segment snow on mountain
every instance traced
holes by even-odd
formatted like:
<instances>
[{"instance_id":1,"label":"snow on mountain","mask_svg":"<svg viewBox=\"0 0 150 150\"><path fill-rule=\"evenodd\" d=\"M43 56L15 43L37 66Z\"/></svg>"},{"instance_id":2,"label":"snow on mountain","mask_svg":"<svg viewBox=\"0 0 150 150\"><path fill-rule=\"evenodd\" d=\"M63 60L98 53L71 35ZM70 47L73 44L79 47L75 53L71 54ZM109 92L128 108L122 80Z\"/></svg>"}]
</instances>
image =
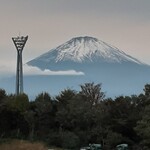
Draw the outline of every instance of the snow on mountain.
<instances>
[{"instance_id":1,"label":"snow on mountain","mask_svg":"<svg viewBox=\"0 0 150 150\"><path fill-rule=\"evenodd\" d=\"M81 63L87 61L93 62L95 61L114 62L120 63L125 62L133 62L138 64L142 64L140 61L128 55L122 51L117 48L95 38L86 36L84 37L79 37L73 38L65 43L55 48L40 56L33 60L38 60L46 62L54 61L57 63L61 61L66 61L70 60L75 62L79 62Z\"/></svg>"}]
</instances>

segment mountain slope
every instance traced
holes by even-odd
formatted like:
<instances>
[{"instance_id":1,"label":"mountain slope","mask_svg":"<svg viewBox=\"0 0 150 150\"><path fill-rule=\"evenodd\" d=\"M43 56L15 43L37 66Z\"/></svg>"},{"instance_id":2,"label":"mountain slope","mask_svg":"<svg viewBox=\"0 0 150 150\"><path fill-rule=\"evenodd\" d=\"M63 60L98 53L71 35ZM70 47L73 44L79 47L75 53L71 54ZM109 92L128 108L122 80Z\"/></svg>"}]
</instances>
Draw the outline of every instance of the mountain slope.
<instances>
[{"instance_id":1,"label":"mountain slope","mask_svg":"<svg viewBox=\"0 0 150 150\"><path fill-rule=\"evenodd\" d=\"M36 66L42 69L55 69L52 67L51 66L55 64L56 65L60 63L60 64L65 62L78 63L82 64L83 63L101 62L101 63L105 62L110 63L121 63L128 62L132 63L141 64L142 66L143 63L136 59L128 55L122 51L117 48L106 43L95 38L91 37L76 37L61 45L36 58L27 63L29 65ZM62 67L59 69L63 69Z\"/></svg>"}]
</instances>

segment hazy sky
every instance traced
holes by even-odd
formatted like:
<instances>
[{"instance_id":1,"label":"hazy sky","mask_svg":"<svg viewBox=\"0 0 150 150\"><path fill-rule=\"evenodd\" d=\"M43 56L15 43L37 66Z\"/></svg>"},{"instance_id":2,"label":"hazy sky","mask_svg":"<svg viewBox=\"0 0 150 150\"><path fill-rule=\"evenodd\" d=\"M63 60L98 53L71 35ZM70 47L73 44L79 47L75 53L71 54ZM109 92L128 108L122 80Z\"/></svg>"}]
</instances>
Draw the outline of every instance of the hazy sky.
<instances>
[{"instance_id":1,"label":"hazy sky","mask_svg":"<svg viewBox=\"0 0 150 150\"><path fill-rule=\"evenodd\" d=\"M24 63L49 50L69 40L74 37L81 36L92 36L97 38L117 47L130 55L137 58L146 63L150 64L150 0L0 0L0 68L6 68L12 66L12 69L16 64L16 50L12 42L11 38L20 34L25 36L29 34L29 38L25 47L23 54L23 59Z\"/></svg>"}]
</instances>

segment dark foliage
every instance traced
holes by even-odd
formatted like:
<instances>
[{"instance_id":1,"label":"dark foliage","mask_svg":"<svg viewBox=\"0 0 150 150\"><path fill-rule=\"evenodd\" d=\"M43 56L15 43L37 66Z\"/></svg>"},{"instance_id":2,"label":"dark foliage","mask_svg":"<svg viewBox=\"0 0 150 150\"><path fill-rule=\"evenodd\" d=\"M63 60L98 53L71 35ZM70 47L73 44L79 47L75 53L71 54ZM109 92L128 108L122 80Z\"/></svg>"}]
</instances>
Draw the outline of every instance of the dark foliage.
<instances>
[{"instance_id":1,"label":"dark foliage","mask_svg":"<svg viewBox=\"0 0 150 150\"><path fill-rule=\"evenodd\" d=\"M90 143L97 143L102 144L104 150L110 150L114 149L117 145L123 143L127 143L130 147L130 149L150 149L150 84L145 85L143 94L136 95L130 96L121 96L114 99L106 99L104 94L101 88L101 84L87 83L81 86L81 90L78 92L70 89L66 89L60 93L60 94L53 98L47 93L42 93L38 95L34 101L29 101L28 96L24 94L18 96L12 95L7 95L6 91L0 88L0 142L7 138L18 138L32 140L41 140L47 143L48 145L61 147L65 149L74 149L78 148L82 146L86 146Z\"/></svg>"}]
</instances>

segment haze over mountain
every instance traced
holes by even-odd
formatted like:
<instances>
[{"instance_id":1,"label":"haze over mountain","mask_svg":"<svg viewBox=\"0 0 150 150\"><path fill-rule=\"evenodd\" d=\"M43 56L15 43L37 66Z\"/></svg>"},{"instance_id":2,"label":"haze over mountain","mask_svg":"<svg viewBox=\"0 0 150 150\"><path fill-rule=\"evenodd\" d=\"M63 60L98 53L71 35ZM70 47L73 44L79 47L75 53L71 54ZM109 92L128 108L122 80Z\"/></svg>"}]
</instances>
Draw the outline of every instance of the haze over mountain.
<instances>
[{"instance_id":1,"label":"haze over mountain","mask_svg":"<svg viewBox=\"0 0 150 150\"><path fill-rule=\"evenodd\" d=\"M41 92L46 91L53 95L58 94L62 90L66 88L79 89L79 85L88 82L102 83L102 88L108 97L111 96L126 95L139 94L142 90L145 84L150 82L150 66L131 56L122 51L117 48L95 38L86 36L84 37L79 37L73 38L65 43L53 49L28 62L24 67L28 67L31 72L35 69L35 72L24 76L24 90L28 95L34 96ZM6 90L9 86L9 88L14 89L13 84L15 87L14 78L9 78L0 82Z\"/></svg>"}]
</instances>

